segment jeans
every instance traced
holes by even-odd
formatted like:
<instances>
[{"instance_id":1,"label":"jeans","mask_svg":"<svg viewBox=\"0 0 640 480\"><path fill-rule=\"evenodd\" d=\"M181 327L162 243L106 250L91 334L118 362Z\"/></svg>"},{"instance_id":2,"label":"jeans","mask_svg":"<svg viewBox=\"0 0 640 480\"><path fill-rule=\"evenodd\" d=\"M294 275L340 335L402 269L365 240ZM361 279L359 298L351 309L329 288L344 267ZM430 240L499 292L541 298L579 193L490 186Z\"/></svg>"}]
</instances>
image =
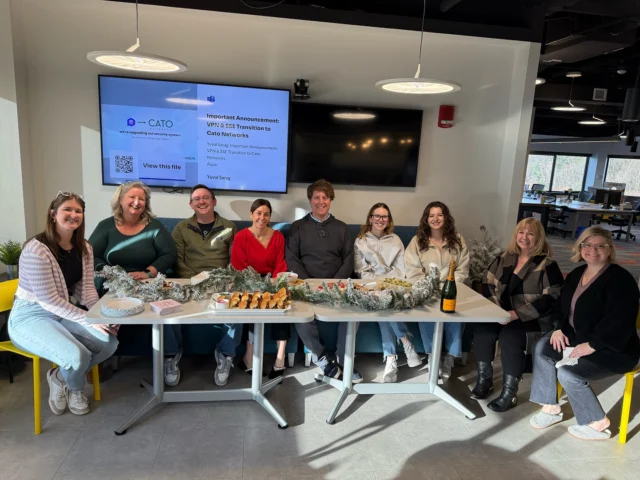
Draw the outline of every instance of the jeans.
<instances>
[{"instance_id":1,"label":"jeans","mask_svg":"<svg viewBox=\"0 0 640 480\"><path fill-rule=\"evenodd\" d=\"M564 357L562 353L555 351L550 343L551 332L539 339L535 347L534 354L534 367L530 398L531 402L543 405L558 405L557 390L557 381L559 381L567 395L578 424L585 425L604 419L606 415L588 381L597 380L618 375L600 366L589 360L589 356L581 357L576 365L556 368L555 363Z\"/></svg>"},{"instance_id":2,"label":"jeans","mask_svg":"<svg viewBox=\"0 0 640 480\"><path fill-rule=\"evenodd\" d=\"M379 322L378 324L380 329L381 335L384 358L396 355L396 344L406 335L410 335L409 329L407 324L403 322Z\"/></svg>"},{"instance_id":3,"label":"jeans","mask_svg":"<svg viewBox=\"0 0 640 480\"><path fill-rule=\"evenodd\" d=\"M523 322L519 320L514 320L505 325L497 323L480 323L474 324L474 346L477 361L490 363L495 359L496 341L500 343L502 364L504 374L520 378L525 370L525 354L527 338L527 332L533 332L540 331L540 326L537 320Z\"/></svg>"},{"instance_id":4,"label":"jeans","mask_svg":"<svg viewBox=\"0 0 640 480\"><path fill-rule=\"evenodd\" d=\"M462 332L463 324L458 322L444 322L443 348L442 352L455 357L460 357L462 354ZM418 325L422 339L425 353L432 353L433 339L435 324L431 322L420 322Z\"/></svg>"},{"instance_id":5,"label":"jeans","mask_svg":"<svg viewBox=\"0 0 640 480\"><path fill-rule=\"evenodd\" d=\"M216 349L225 356L230 357L235 357L236 349L240 344L242 340L243 328L243 324L225 324L227 331L223 337L216 346ZM253 344L254 337L253 332L249 330L249 341Z\"/></svg>"},{"instance_id":6,"label":"jeans","mask_svg":"<svg viewBox=\"0 0 640 480\"><path fill-rule=\"evenodd\" d=\"M93 366L102 362L112 356L119 344L116 336L105 334L89 326L64 319L44 309L37 303L24 300L16 299L10 314L8 325L9 335L12 341L17 347L60 365L60 374L70 390L79 391L84 389L85 375Z\"/></svg>"},{"instance_id":7,"label":"jeans","mask_svg":"<svg viewBox=\"0 0 640 480\"><path fill-rule=\"evenodd\" d=\"M165 356L175 356L182 353L182 330L181 325L174 325L168 324L163 326L164 338L164 352Z\"/></svg>"},{"instance_id":8,"label":"jeans","mask_svg":"<svg viewBox=\"0 0 640 480\"><path fill-rule=\"evenodd\" d=\"M316 365L319 359L326 355L326 349L320 338L317 321L316 319L308 323L299 323L295 324L299 336L304 344L312 353L312 360ZM344 361L346 340L347 322L340 322L338 325L338 334L336 350L336 359L340 364L340 360ZM356 332L359 326L357 323Z\"/></svg>"}]
</instances>

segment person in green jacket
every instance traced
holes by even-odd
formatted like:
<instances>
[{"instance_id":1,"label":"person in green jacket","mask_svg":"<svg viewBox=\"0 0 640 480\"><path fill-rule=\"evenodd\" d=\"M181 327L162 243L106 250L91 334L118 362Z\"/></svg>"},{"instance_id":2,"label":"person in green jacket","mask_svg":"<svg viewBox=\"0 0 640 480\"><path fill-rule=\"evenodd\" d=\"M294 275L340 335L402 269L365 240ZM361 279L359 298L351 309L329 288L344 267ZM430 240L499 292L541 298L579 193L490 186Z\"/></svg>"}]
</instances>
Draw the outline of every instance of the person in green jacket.
<instances>
[{"instance_id":1,"label":"person in green jacket","mask_svg":"<svg viewBox=\"0 0 640 480\"><path fill-rule=\"evenodd\" d=\"M156 277L160 273L166 273L175 263L177 254L175 245L171 235L151 211L151 193L149 187L139 181L132 181L119 186L112 197L111 206L113 216L101 221L88 239L94 251L94 269L99 272L106 265L119 265L127 271L132 278L139 280ZM164 369L165 385L176 386L180 379L180 371L178 365L182 350L182 334L180 325L167 325L164 329L165 362ZM96 286L100 295L104 295L103 279L96 279Z\"/></svg>"},{"instance_id":2,"label":"person in green jacket","mask_svg":"<svg viewBox=\"0 0 640 480\"><path fill-rule=\"evenodd\" d=\"M173 231L173 238L177 247L177 274L182 278L189 278L201 272L211 270L215 268L226 268L230 262L230 254L237 227L234 223L220 216L214 211L217 201L214 193L207 185L199 184L192 187L189 204L194 212L193 216L180 222ZM214 378L215 382L218 386L223 386L227 383L235 351L242 338L243 324L226 324L227 330L225 335L216 347L215 356L217 366ZM252 335L250 334L245 358L251 358L253 353Z\"/></svg>"}]
</instances>

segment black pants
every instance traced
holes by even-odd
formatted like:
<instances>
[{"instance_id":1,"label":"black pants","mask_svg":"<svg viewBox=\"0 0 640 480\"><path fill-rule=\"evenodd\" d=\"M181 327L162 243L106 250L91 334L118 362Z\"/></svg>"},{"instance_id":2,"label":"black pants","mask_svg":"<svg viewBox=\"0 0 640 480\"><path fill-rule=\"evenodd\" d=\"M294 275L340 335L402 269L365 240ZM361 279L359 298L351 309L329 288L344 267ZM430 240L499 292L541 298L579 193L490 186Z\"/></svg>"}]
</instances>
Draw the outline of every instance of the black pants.
<instances>
[{"instance_id":1,"label":"black pants","mask_svg":"<svg viewBox=\"0 0 640 480\"><path fill-rule=\"evenodd\" d=\"M271 325L271 340L276 341L288 341L290 337L290 324L283 324L275 323ZM254 324L252 323L250 324L245 324L245 328L243 332L243 339L245 342L248 338L248 331L253 332L254 328Z\"/></svg>"},{"instance_id":2,"label":"black pants","mask_svg":"<svg viewBox=\"0 0 640 480\"><path fill-rule=\"evenodd\" d=\"M480 323L474 325L474 349L476 353L476 360L482 362L492 362L495 356L496 342L500 343L502 364L504 373L512 376L519 377L523 374L525 367L526 333L540 331L540 326L537 320L525 322L515 320L505 325L497 323Z\"/></svg>"}]
</instances>

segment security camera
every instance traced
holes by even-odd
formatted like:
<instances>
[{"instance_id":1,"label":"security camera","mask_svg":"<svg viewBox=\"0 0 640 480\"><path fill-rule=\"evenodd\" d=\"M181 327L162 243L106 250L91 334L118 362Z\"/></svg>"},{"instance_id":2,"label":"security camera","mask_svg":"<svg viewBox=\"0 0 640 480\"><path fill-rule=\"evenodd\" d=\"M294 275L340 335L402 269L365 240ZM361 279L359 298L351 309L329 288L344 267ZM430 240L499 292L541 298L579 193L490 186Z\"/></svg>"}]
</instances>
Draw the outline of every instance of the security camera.
<instances>
[{"instance_id":1,"label":"security camera","mask_svg":"<svg viewBox=\"0 0 640 480\"><path fill-rule=\"evenodd\" d=\"M309 79L304 79L298 78L294 83L294 94L293 98L296 100L306 100L310 99L310 95L308 93L309 83Z\"/></svg>"}]
</instances>

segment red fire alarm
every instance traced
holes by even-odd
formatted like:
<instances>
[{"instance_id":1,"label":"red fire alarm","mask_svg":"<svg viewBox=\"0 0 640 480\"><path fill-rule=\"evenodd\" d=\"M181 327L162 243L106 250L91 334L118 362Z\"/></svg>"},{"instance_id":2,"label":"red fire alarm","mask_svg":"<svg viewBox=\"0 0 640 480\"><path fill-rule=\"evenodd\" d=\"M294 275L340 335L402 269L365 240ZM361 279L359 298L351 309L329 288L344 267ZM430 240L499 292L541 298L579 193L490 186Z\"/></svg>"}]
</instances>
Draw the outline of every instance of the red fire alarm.
<instances>
[{"instance_id":1,"label":"red fire alarm","mask_svg":"<svg viewBox=\"0 0 640 480\"><path fill-rule=\"evenodd\" d=\"M438 127L443 128L451 128L454 124L454 120L455 106L449 105L441 105L439 110L438 123Z\"/></svg>"}]
</instances>

